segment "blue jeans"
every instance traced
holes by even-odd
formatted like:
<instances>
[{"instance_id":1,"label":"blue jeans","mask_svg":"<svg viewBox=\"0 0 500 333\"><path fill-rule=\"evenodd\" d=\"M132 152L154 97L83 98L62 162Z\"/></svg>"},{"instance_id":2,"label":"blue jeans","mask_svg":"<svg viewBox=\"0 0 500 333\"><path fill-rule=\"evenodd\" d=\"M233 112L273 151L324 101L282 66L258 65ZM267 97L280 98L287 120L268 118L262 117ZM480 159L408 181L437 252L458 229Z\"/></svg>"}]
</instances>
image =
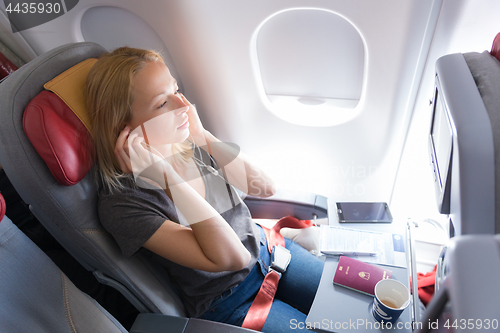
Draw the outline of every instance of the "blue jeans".
<instances>
[{"instance_id":1,"label":"blue jeans","mask_svg":"<svg viewBox=\"0 0 500 333\"><path fill-rule=\"evenodd\" d=\"M285 238L285 247L292 253L292 258L287 270L281 277L273 304L262 331L270 333L293 332L301 331L297 327L303 327L308 313L314 299L323 269L323 261L317 258L299 245L289 239ZM270 255L267 248L267 242L263 230L259 227L261 231L261 239L260 256L257 263L249 274L241 284L223 293L214 300L209 309L199 318L241 326L246 315L267 273L270 262Z\"/></svg>"}]
</instances>

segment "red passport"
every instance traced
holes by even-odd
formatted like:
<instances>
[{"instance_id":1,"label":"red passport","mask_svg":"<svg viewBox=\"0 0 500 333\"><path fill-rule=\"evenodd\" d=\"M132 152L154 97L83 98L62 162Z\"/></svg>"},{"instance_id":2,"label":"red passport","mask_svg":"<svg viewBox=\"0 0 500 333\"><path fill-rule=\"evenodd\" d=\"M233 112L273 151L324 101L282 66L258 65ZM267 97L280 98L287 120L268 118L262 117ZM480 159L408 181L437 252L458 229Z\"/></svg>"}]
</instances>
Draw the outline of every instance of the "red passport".
<instances>
[{"instance_id":1,"label":"red passport","mask_svg":"<svg viewBox=\"0 0 500 333\"><path fill-rule=\"evenodd\" d=\"M380 266L364 262L345 256L341 256L334 277L333 283L370 295L374 295L374 290L376 283L383 279L389 279L392 275L392 271Z\"/></svg>"}]
</instances>

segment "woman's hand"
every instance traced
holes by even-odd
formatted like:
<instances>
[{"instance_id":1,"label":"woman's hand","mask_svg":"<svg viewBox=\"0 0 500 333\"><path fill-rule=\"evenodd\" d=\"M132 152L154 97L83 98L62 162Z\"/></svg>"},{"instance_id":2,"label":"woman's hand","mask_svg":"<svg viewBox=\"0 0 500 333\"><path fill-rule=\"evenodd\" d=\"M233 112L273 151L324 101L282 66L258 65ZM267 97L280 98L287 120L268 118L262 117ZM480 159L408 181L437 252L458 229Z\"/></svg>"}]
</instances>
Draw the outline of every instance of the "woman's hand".
<instances>
[{"instance_id":1,"label":"woman's hand","mask_svg":"<svg viewBox=\"0 0 500 333\"><path fill-rule=\"evenodd\" d=\"M123 173L132 174L137 178L138 176L146 178L153 181L165 190L166 187L164 173L171 165L161 157L151 151L147 146L143 137L138 135L138 133L134 131L130 134L130 130L127 126L119 135L115 148L115 155L116 155Z\"/></svg>"},{"instance_id":2,"label":"woman's hand","mask_svg":"<svg viewBox=\"0 0 500 333\"><path fill-rule=\"evenodd\" d=\"M187 112L189 124L189 129L190 133L194 140L196 144L201 146L205 144L205 130L202 124L198 114L195 106L188 101L184 95L179 93L183 102L189 106L189 110Z\"/></svg>"}]
</instances>

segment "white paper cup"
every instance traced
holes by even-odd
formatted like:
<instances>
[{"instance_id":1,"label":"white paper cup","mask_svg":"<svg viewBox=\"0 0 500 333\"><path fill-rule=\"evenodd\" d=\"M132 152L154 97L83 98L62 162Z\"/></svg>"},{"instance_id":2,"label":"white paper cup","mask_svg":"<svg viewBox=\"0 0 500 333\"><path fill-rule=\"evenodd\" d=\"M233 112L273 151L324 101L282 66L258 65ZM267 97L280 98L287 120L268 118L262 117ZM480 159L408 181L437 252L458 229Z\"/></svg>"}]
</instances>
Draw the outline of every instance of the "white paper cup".
<instances>
[{"instance_id":1,"label":"white paper cup","mask_svg":"<svg viewBox=\"0 0 500 333\"><path fill-rule=\"evenodd\" d=\"M392 279L385 279L378 282L375 287L375 294L372 312L375 319L380 322L389 322L394 323L409 304L410 302L410 294L408 288L399 281Z\"/></svg>"}]
</instances>

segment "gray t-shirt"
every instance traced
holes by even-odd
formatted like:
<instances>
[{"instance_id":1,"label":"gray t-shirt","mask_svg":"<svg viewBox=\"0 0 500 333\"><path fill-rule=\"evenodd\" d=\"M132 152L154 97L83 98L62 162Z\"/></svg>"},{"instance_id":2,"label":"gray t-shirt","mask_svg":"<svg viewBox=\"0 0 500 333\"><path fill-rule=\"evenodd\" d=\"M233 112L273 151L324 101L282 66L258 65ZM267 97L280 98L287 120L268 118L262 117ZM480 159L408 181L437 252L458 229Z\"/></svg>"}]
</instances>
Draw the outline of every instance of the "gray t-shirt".
<instances>
[{"instance_id":1,"label":"gray t-shirt","mask_svg":"<svg viewBox=\"0 0 500 333\"><path fill-rule=\"evenodd\" d=\"M138 251L142 251L166 268L172 282L178 286L181 298L190 317L198 317L206 311L214 298L223 292L241 283L249 273L255 264L259 254L259 247L260 233L252 219L248 209L233 186L227 184L223 179L208 172L205 167L199 167L206 187L206 201L212 205L230 225L239 237L242 243L251 254L252 258L247 267L239 271L233 272L209 272L188 268L172 262L141 247L167 219L179 223L179 219L174 204L162 189L148 189L136 185L131 176L122 180L124 187L122 191L110 193L104 190L100 193L98 210L100 219L104 227L115 238L124 256L131 256ZM214 166L222 177L222 172L206 152L200 149L195 151L195 156L203 160L205 164Z\"/></svg>"}]
</instances>

